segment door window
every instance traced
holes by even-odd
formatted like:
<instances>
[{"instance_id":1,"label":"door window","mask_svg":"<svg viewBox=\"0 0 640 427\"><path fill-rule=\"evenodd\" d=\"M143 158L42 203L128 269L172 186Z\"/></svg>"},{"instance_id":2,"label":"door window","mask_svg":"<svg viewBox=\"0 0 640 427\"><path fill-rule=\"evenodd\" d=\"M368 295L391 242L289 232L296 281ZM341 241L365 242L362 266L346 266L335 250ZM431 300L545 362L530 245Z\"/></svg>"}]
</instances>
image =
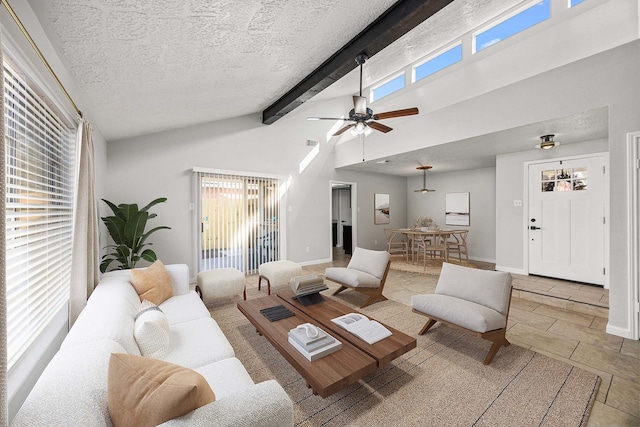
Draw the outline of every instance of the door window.
<instances>
[{"instance_id":1,"label":"door window","mask_svg":"<svg viewBox=\"0 0 640 427\"><path fill-rule=\"evenodd\" d=\"M587 167L576 167L574 168L568 168L544 170L541 173L541 191L543 192L576 191L587 190L587 182L588 172Z\"/></svg>"}]
</instances>

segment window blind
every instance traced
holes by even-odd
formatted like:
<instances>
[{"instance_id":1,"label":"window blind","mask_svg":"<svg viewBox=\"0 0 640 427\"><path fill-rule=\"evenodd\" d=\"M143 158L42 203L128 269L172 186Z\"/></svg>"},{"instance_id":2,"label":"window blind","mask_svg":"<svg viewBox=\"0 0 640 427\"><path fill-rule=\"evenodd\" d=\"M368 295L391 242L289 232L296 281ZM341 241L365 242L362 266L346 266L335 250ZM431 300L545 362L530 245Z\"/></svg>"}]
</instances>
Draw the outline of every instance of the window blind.
<instances>
[{"instance_id":1,"label":"window blind","mask_svg":"<svg viewBox=\"0 0 640 427\"><path fill-rule=\"evenodd\" d=\"M198 179L200 191L201 232L200 245L200 271L218 268L236 268L248 274L256 273L261 263L279 259L279 179L269 178L198 172Z\"/></svg>"},{"instance_id":2,"label":"window blind","mask_svg":"<svg viewBox=\"0 0 640 427\"><path fill-rule=\"evenodd\" d=\"M6 195L6 247L7 337L8 367L12 366L25 351L54 316L68 302L71 261L73 208L74 198L75 130L68 127L45 103L27 83L5 61L4 66L4 96Z\"/></svg>"}]
</instances>

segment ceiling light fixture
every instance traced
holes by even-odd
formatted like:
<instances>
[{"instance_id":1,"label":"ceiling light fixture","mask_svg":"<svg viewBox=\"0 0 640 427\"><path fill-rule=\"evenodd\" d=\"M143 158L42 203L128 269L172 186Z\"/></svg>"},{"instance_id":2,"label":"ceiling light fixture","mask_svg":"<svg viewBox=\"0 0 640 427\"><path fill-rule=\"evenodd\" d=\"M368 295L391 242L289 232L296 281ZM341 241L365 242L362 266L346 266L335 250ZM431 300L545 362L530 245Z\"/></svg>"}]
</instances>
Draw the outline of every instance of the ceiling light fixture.
<instances>
[{"instance_id":1,"label":"ceiling light fixture","mask_svg":"<svg viewBox=\"0 0 640 427\"><path fill-rule=\"evenodd\" d=\"M355 126L351 128L351 134L355 136L357 136L363 134L366 136L370 135L373 131L365 122L358 122Z\"/></svg>"},{"instance_id":2,"label":"ceiling light fixture","mask_svg":"<svg viewBox=\"0 0 640 427\"><path fill-rule=\"evenodd\" d=\"M433 167L431 166L421 166L417 167L417 170L422 170L423 172L423 185L422 189L416 190L414 190L414 192L427 193L437 191L435 190L426 188L426 171L431 169Z\"/></svg>"},{"instance_id":3,"label":"ceiling light fixture","mask_svg":"<svg viewBox=\"0 0 640 427\"><path fill-rule=\"evenodd\" d=\"M550 149L561 144L558 142L553 140L553 139L555 135L553 134L550 134L541 136L540 135L541 143L535 146L535 148L545 149Z\"/></svg>"}]
</instances>

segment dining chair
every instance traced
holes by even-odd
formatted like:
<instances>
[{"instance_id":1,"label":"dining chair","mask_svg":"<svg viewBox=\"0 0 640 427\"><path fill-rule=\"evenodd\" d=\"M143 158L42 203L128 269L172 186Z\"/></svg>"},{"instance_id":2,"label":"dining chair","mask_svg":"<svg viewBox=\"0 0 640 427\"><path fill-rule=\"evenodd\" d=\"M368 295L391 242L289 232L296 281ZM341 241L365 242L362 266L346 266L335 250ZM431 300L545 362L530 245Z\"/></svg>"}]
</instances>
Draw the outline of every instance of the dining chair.
<instances>
[{"instance_id":1,"label":"dining chair","mask_svg":"<svg viewBox=\"0 0 640 427\"><path fill-rule=\"evenodd\" d=\"M428 244L424 248L425 255L424 260L424 265L426 270L426 258L427 254L432 258L438 258L445 259L446 241L446 237L442 235L438 234L434 234L428 238Z\"/></svg>"},{"instance_id":2,"label":"dining chair","mask_svg":"<svg viewBox=\"0 0 640 427\"><path fill-rule=\"evenodd\" d=\"M403 258L408 261L408 241L404 239L399 235L398 231L390 228L385 228L384 230L387 242L387 252L392 255L394 254L401 253L403 254Z\"/></svg>"},{"instance_id":3,"label":"dining chair","mask_svg":"<svg viewBox=\"0 0 640 427\"><path fill-rule=\"evenodd\" d=\"M467 244L466 240L469 230L456 230L456 232L451 234L451 236L446 243L448 247L449 258L453 254L457 254L458 257L461 263L463 254L467 263L469 260L468 255Z\"/></svg>"},{"instance_id":4,"label":"dining chair","mask_svg":"<svg viewBox=\"0 0 640 427\"><path fill-rule=\"evenodd\" d=\"M431 241L430 237L423 235L419 234L412 236L411 244L412 264L415 263L415 258L417 254L418 264L420 260L421 253L423 257L423 265L426 265L426 255L427 247L431 246Z\"/></svg>"}]
</instances>

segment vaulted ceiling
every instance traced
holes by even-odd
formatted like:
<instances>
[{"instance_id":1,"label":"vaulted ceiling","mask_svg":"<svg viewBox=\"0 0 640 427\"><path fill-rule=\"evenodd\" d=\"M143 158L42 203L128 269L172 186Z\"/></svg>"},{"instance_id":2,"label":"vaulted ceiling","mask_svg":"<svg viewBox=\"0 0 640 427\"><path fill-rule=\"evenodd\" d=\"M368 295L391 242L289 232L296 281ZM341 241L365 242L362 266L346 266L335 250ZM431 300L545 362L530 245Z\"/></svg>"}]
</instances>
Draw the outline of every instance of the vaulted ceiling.
<instances>
[{"instance_id":1,"label":"vaulted ceiling","mask_svg":"<svg viewBox=\"0 0 640 427\"><path fill-rule=\"evenodd\" d=\"M221 0L217 1L177 0L28 0L50 40L77 83L84 103L81 108L91 112L93 122L109 141L249 114L258 114L297 84L394 4L395 0ZM366 62L365 86L374 83L520 2L516 0L457 0ZM352 95L356 87L338 82L330 88L333 96Z\"/></svg>"}]
</instances>

